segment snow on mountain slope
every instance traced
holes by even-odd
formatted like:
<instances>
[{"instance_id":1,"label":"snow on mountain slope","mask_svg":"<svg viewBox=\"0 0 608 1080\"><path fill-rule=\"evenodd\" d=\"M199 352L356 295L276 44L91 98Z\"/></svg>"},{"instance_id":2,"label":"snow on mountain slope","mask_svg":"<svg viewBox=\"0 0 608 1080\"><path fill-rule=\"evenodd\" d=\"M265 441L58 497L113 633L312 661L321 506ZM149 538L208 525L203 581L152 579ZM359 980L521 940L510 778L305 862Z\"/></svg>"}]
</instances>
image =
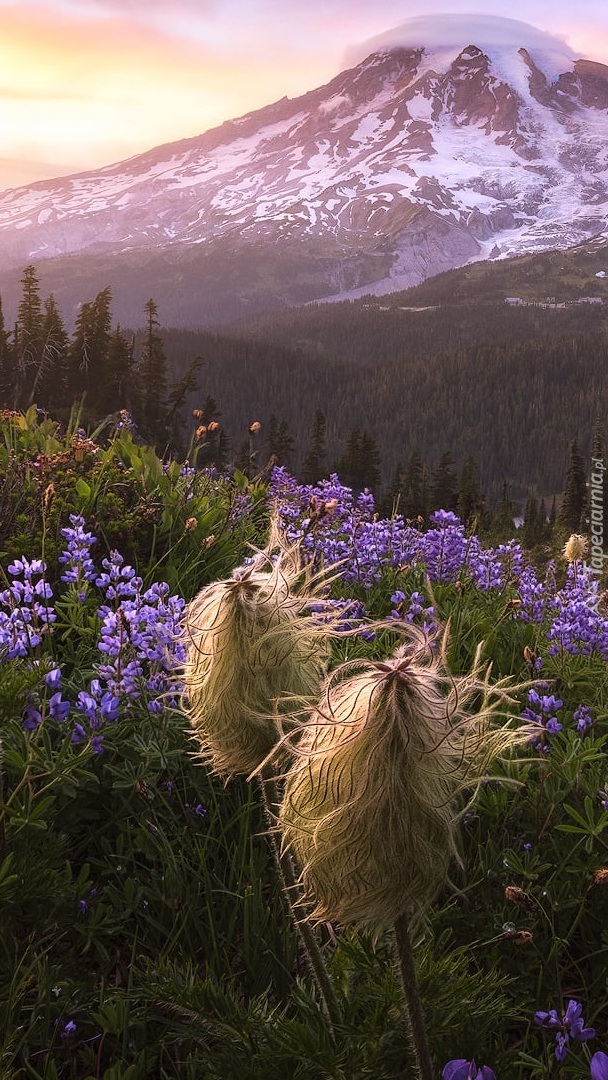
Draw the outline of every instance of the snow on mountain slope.
<instances>
[{"instance_id":1,"label":"snow on mountain slope","mask_svg":"<svg viewBox=\"0 0 608 1080\"><path fill-rule=\"evenodd\" d=\"M283 100L192 139L164 146L104 169L0 193L0 255L6 267L77 253L118 257L128 252L165 252L170 260L179 251L201 245L215 254L242 248L298 250L303 259L323 256L325 266L313 291L316 295L402 288L438 271L474 259L570 246L605 230L608 217L608 67L576 57L562 41L523 23L489 16L437 16L414 19L369 44L369 54L325 86L292 100ZM339 270L345 259L350 260L347 281Z\"/></svg>"}]
</instances>

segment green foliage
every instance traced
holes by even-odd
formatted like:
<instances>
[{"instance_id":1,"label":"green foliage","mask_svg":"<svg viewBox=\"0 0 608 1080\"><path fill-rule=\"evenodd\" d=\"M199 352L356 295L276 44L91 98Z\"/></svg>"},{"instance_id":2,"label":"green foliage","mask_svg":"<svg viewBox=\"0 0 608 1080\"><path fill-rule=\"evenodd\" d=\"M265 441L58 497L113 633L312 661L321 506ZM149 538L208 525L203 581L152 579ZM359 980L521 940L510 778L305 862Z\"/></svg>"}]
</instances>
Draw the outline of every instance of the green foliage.
<instances>
[{"instance_id":1,"label":"green foliage","mask_svg":"<svg viewBox=\"0 0 608 1080\"><path fill-rule=\"evenodd\" d=\"M96 564L117 546L149 584L166 579L189 600L202 585L227 575L266 534L265 490L238 473L228 480L165 463L124 429L105 429L103 443L80 434L76 412L64 430L32 409L0 420L0 567L19 556L45 556L55 593L57 622L28 658L0 659L0 1076L13 1080L197 1080L204 1078L387 1080L411 1074L390 934L373 947L368 937L322 925L319 938L343 1017L332 1041L317 992L304 963L273 862L256 794L242 779L222 787L194 760L185 717L176 706L152 712L153 692L132 698L104 728L104 753L96 753L91 739L72 741L69 729L49 717L51 690L43 676L60 663L71 703L87 690L98 663L99 597L92 585L81 601L72 586L61 590L58 559L70 513L82 513L98 540L92 551ZM460 1057L491 1065L499 1080L542 1080L557 1073L552 1041L532 1020L536 1009L562 1011L570 997L580 1000L598 1038L590 1044L571 1043L563 1075L589 1080L588 1052L608 1048L606 972L608 961L608 813L607 809L608 677L603 657L559 653L545 659L541 675L564 704L548 753L525 747L516 760L494 765L461 825L460 861L413 943L437 1076L446 1060ZM368 612L383 617L395 590L426 592L441 622L450 622L449 668L456 676L469 670L479 641L494 678L529 679L529 659L542 648L542 627L515 619L512 587L482 592L468 579L428 587L419 568L386 571L373 590L334 588L364 598ZM385 657L395 642L387 629L373 643L346 636L335 645L334 658ZM579 732L573 713L582 702L591 709L592 726ZM30 729L23 724L29 708L39 709L43 721ZM526 691L520 691L512 712L523 710Z\"/></svg>"}]
</instances>

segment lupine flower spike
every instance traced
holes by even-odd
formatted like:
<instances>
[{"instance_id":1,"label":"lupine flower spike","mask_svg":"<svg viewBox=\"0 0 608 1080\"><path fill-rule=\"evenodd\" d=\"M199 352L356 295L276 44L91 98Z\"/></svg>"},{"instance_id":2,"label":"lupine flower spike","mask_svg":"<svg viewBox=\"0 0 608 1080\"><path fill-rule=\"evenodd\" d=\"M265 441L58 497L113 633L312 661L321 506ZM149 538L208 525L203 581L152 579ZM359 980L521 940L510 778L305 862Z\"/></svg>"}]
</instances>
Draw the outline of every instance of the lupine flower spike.
<instances>
[{"instance_id":1,"label":"lupine flower spike","mask_svg":"<svg viewBox=\"0 0 608 1080\"><path fill-rule=\"evenodd\" d=\"M582 1004L571 999L564 1013L560 1016L555 1009L548 1011L537 1011L534 1018L535 1022L555 1033L555 1043L554 1054L557 1061L562 1061L566 1060L570 1040L585 1042L595 1038L595 1029L586 1027L582 1014Z\"/></svg>"}]
</instances>

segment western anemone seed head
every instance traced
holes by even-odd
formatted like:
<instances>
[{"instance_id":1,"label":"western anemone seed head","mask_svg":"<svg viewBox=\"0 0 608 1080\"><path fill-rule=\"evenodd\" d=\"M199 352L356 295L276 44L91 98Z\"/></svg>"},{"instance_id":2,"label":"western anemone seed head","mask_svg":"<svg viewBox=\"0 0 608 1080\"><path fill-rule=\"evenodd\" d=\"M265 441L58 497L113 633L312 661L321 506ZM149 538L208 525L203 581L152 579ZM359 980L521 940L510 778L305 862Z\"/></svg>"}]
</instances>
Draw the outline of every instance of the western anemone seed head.
<instances>
[{"instance_id":1,"label":"western anemone seed head","mask_svg":"<svg viewBox=\"0 0 608 1080\"><path fill-rule=\"evenodd\" d=\"M289 698L312 700L318 695L328 655L327 632L305 612L314 594L314 581L302 574L297 551L284 546L274 560L264 551L249 566L237 568L229 579L216 582L203 589L187 608L185 681L186 708L202 758L218 775L252 774L273 749L281 735L279 717Z\"/></svg>"},{"instance_id":2,"label":"western anemone seed head","mask_svg":"<svg viewBox=\"0 0 608 1080\"><path fill-rule=\"evenodd\" d=\"M585 536L578 534L571 534L563 549L563 555L569 563L583 560L587 554L588 548L588 542Z\"/></svg>"},{"instance_id":3,"label":"western anemone seed head","mask_svg":"<svg viewBox=\"0 0 608 1080\"><path fill-rule=\"evenodd\" d=\"M279 821L285 847L291 849L301 867L303 885L313 906L312 920L353 923L378 935L403 915L420 916L445 884L450 864L456 855L457 823L465 808L462 791L479 786L491 761L531 734L492 724L506 693L504 686L489 687L488 672L482 673L478 652L472 673L456 679L448 676L443 653L433 651L431 642L418 628L407 624L402 629L407 639L386 662L352 661L335 670L325 683L321 699L297 737L290 737L295 760L287 774ZM475 713L466 710L473 697L479 706Z\"/></svg>"}]
</instances>

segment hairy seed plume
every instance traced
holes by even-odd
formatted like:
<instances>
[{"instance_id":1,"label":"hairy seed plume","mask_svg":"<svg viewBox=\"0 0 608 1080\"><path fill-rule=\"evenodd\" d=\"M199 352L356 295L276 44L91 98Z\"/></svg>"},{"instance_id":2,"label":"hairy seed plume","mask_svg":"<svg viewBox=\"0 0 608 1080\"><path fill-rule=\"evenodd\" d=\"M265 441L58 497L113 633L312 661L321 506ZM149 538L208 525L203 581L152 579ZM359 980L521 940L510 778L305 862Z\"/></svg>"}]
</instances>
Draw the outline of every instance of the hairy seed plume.
<instances>
[{"instance_id":1,"label":"hairy seed plume","mask_svg":"<svg viewBox=\"0 0 608 1080\"><path fill-rule=\"evenodd\" d=\"M434 651L426 635L409 624L402 629L407 639L386 662L364 661L343 664L326 680L320 701L296 737L289 738L296 759L287 774L279 821L285 847L291 849L302 868L302 880L316 920L355 924L378 935L403 915L418 916L426 909L446 882L450 864L457 855L457 825L464 808L463 792L479 785L492 761L529 737L529 730L514 731L495 722L507 695L503 684L491 688L478 657L469 676L450 678L443 653ZM475 698L476 711L467 710Z\"/></svg>"},{"instance_id":2,"label":"hairy seed plume","mask_svg":"<svg viewBox=\"0 0 608 1080\"><path fill-rule=\"evenodd\" d=\"M280 716L287 711L287 699L300 698L310 701L317 697L328 657L327 632L305 612L315 593L316 582L301 571L297 551L284 546L273 560L267 551L259 554L250 566L237 568L229 579L216 582L203 589L188 607L186 621L186 653L185 676L186 708L202 760L223 777L254 772L273 749L281 735Z\"/></svg>"}]
</instances>

